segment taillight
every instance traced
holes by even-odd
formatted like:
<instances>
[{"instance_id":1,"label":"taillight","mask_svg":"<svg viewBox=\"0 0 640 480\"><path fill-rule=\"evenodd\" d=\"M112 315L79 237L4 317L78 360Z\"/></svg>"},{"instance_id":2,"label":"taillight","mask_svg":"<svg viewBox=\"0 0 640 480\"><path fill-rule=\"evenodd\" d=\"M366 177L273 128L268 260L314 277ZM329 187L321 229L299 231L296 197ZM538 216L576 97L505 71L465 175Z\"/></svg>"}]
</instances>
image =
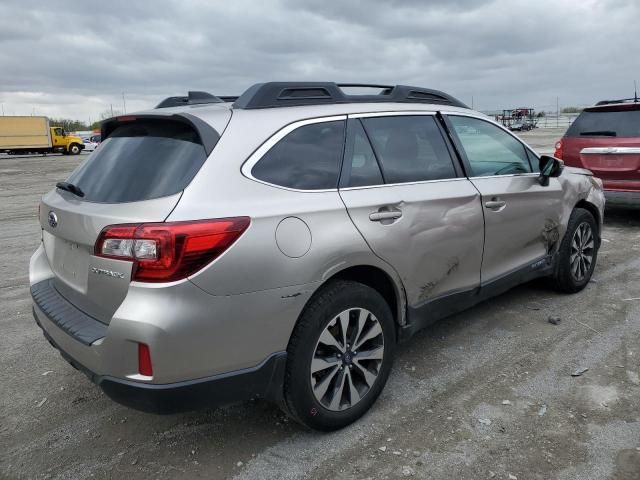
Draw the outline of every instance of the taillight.
<instances>
[{"instance_id":1,"label":"taillight","mask_svg":"<svg viewBox=\"0 0 640 480\"><path fill-rule=\"evenodd\" d=\"M555 143L555 148L554 157L559 158L557 159L562 159L563 154L562 147L562 139Z\"/></svg>"},{"instance_id":2,"label":"taillight","mask_svg":"<svg viewBox=\"0 0 640 480\"><path fill-rule=\"evenodd\" d=\"M99 235L94 251L96 256L133 261L132 280L146 282L168 282L182 279L196 272L219 256L235 242L250 225L249 217L229 218L188 222L177 222L115 225L105 227Z\"/></svg>"}]
</instances>

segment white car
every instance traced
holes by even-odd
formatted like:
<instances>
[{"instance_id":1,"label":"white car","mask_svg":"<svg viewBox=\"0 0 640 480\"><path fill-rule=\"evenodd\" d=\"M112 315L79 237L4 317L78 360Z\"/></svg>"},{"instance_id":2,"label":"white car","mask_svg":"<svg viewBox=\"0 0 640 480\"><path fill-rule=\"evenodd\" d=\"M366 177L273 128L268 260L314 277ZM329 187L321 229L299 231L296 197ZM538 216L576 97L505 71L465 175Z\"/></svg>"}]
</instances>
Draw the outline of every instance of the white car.
<instances>
[{"instance_id":1,"label":"white car","mask_svg":"<svg viewBox=\"0 0 640 480\"><path fill-rule=\"evenodd\" d=\"M83 151L86 152L93 152L99 145L99 143L91 141L90 139L84 139L83 141L84 147Z\"/></svg>"}]
</instances>

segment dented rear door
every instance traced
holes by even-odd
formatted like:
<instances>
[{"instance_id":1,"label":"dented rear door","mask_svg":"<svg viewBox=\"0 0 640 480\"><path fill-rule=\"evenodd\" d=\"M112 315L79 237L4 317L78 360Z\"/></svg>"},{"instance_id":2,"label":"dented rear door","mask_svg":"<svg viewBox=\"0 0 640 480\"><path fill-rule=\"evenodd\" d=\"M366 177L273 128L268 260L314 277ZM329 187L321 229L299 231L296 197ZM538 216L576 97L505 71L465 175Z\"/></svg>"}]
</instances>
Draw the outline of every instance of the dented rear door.
<instances>
[{"instance_id":1,"label":"dented rear door","mask_svg":"<svg viewBox=\"0 0 640 480\"><path fill-rule=\"evenodd\" d=\"M414 115L377 117L370 115L350 118L340 194L353 222L375 254L393 266L403 280L410 308L417 308L433 300L451 293L471 290L479 286L484 231L480 195L468 179L460 177L453 166L452 158L433 115Z\"/></svg>"}]
</instances>

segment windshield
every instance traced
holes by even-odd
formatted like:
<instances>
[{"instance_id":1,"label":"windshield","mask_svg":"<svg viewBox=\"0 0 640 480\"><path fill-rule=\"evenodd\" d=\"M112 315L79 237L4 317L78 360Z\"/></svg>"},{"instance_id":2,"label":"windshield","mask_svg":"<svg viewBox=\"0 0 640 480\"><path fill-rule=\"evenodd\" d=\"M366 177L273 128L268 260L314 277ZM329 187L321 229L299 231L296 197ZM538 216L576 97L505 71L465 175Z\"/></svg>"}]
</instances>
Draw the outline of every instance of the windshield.
<instances>
[{"instance_id":1,"label":"windshield","mask_svg":"<svg viewBox=\"0 0 640 480\"><path fill-rule=\"evenodd\" d=\"M113 132L88 159L66 180L82 190L85 195L83 200L101 203L120 203L140 201L172 195L184 189L199 170L207 157L198 135L192 128L179 122L163 120L143 120L117 127Z\"/></svg>"}]
</instances>

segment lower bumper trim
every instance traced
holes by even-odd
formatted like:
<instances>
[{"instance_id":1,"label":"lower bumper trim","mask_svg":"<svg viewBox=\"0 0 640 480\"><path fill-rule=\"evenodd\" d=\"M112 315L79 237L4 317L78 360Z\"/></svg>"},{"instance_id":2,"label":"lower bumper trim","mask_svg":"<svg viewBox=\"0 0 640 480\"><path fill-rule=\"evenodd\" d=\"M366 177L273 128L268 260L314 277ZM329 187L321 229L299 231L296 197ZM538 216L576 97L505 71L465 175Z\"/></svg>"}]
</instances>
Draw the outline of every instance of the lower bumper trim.
<instances>
[{"instance_id":1,"label":"lower bumper trim","mask_svg":"<svg viewBox=\"0 0 640 480\"><path fill-rule=\"evenodd\" d=\"M144 412L163 414L175 413L207 407L212 407L253 398L265 398L279 403L283 384L286 359L286 352L280 352L272 355L257 367L191 381L160 385L146 384L104 376L96 378L96 382L110 398L119 403Z\"/></svg>"},{"instance_id":2,"label":"lower bumper trim","mask_svg":"<svg viewBox=\"0 0 640 480\"><path fill-rule=\"evenodd\" d=\"M282 402L283 389L287 352L279 352L272 354L259 365L255 367L193 380L166 384L150 384L106 376L98 375L78 362L58 346L55 341L40 324L34 309L33 314L45 337L60 353L63 358L75 368L83 372L113 400L128 407L149 413L166 414L182 412L207 407L213 407L253 398L264 398L279 404Z\"/></svg>"}]
</instances>

